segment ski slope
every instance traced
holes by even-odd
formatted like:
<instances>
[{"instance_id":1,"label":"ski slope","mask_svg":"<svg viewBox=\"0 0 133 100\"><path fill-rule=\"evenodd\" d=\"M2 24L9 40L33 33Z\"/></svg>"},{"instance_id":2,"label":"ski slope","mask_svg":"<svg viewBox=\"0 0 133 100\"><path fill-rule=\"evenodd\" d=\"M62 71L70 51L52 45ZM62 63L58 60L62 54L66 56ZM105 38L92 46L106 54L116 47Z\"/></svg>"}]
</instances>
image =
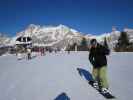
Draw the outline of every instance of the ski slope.
<instances>
[{"instance_id":1,"label":"ski slope","mask_svg":"<svg viewBox=\"0 0 133 100\"><path fill-rule=\"evenodd\" d=\"M16 56L12 55L2 56L0 58L0 100L105 100L104 97L100 95L97 91L87 84L87 82L82 78L80 76L76 68L80 68L91 71L92 69L91 65L88 60L88 52L73 52L68 55L67 53L56 53L48 54L45 56L39 56L35 57L31 60L21 59L23 60L17 60ZM133 77L132 79L133 71L133 53L111 53L111 54L108 58L108 75L111 91L117 98L116 100L127 100L132 98L133 92Z\"/></svg>"}]
</instances>

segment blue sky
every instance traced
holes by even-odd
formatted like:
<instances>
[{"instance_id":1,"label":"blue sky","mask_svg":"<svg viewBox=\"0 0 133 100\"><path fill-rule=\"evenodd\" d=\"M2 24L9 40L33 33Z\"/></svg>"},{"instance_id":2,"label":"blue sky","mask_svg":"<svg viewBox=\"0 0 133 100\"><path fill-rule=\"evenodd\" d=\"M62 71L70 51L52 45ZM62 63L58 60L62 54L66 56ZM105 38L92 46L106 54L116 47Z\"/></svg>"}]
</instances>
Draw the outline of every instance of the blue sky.
<instances>
[{"instance_id":1,"label":"blue sky","mask_svg":"<svg viewBox=\"0 0 133 100\"><path fill-rule=\"evenodd\" d=\"M29 24L50 25L56 25L63 24L75 29L79 31L84 33L99 34L106 32L110 32L112 27L113 26L117 26L118 29L121 30L125 27L133 28L133 0L0 0L0 32L5 33L6 33L11 36L15 35L16 33L21 31L25 29Z\"/></svg>"}]
</instances>

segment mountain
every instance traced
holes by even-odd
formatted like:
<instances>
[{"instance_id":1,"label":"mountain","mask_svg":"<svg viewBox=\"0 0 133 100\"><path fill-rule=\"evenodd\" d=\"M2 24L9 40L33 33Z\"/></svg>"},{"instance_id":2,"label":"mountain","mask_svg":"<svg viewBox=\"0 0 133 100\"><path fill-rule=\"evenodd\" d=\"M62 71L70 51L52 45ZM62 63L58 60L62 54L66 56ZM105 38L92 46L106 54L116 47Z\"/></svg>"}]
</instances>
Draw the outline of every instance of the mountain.
<instances>
[{"instance_id":1,"label":"mountain","mask_svg":"<svg viewBox=\"0 0 133 100\"><path fill-rule=\"evenodd\" d=\"M8 46L10 44L11 40L11 38L2 33L0 33L0 47L4 46Z\"/></svg>"},{"instance_id":2,"label":"mountain","mask_svg":"<svg viewBox=\"0 0 133 100\"><path fill-rule=\"evenodd\" d=\"M109 45L110 49L114 49L113 48L117 42L118 39L120 35L120 31L114 30L113 31L109 33L105 33L100 35L94 35L88 34L84 37L86 37L86 39L90 40L94 38L96 38L99 43L103 44L104 42L105 37L106 37L108 45Z\"/></svg>"},{"instance_id":3,"label":"mountain","mask_svg":"<svg viewBox=\"0 0 133 100\"><path fill-rule=\"evenodd\" d=\"M77 31L74 29L72 29L64 25L52 26L43 26L31 24L31 25L28 26L25 30L18 33L16 37L23 36L28 36L32 37L33 41L33 45L36 46L50 46L62 48L64 49L70 44L76 43L80 45L80 43L83 37L85 37L87 40L89 44L90 39L95 38L99 41L97 42L103 43L105 37L107 38L109 46L111 47L109 48L113 48L116 43L118 38L120 34L120 32L116 30L114 30L110 33L105 33L101 35L91 35L93 34L82 35L82 33Z\"/></svg>"},{"instance_id":4,"label":"mountain","mask_svg":"<svg viewBox=\"0 0 133 100\"><path fill-rule=\"evenodd\" d=\"M113 27L112 32L108 33L106 33L99 35L90 35L92 34L86 35L86 38L90 39L95 38L99 41L97 42L100 42L102 44L104 40L105 36L106 37L108 45L109 45L110 49L113 49L118 41L118 39L120 35L121 32L117 30L114 28ZM124 27L123 31L126 32L129 38L129 41L132 42L133 42L133 29L125 28Z\"/></svg>"},{"instance_id":5,"label":"mountain","mask_svg":"<svg viewBox=\"0 0 133 100\"><path fill-rule=\"evenodd\" d=\"M42 26L38 25L30 24L26 29L22 31L17 33L16 36L11 39L7 37L3 36L0 35L0 45L14 45L17 38L21 36L28 36L32 37L32 41L34 46L48 46L57 47L63 49L64 49L69 45L74 44L72 43L77 43L79 45L83 37L85 37L87 40L89 45L89 41L93 38L95 38L102 44L103 42L105 37L107 38L107 42L110 48L112 49L115 45L116 44L118 39L120 35L120 31L119 31L114 28L112 28L112 32L106 33L104 33L100 35L93 35L91 34L83 35L83 33L79 32L78 31L67 26L61 24L57 26ZM128 35L131 42L133 42L133 29L126 28L125 27L123 31L127 32Z\"/></svg>"},{"instance_id":6,"label":"mountain","mask_svg":"<svg viewBox=\"0 0 133 100\"><path fill-rule=\"evenodd\" d=\"M31 25L28 26L25 30L18 33L17 32L17 36L15 37L24 36L28 36L32 37L33 41L33 45L36 46L53 46L63 48L67 48L65 47L69 44L73 44L74 42L79 43L80 43L82 35L81 34L81 33L64 25L54 26L43 26L31 24Z\"/></svg>"}]
</instances>

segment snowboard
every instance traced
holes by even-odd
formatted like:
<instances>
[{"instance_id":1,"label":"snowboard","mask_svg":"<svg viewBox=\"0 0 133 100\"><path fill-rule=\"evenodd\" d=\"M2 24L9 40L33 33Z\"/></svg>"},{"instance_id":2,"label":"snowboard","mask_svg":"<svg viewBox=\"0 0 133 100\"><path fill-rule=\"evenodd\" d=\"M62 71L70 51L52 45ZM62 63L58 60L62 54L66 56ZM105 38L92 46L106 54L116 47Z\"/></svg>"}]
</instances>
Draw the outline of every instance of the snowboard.
<instances>
[{"instance_id":1,"label":"snowboard","mask_svg":"<svg viewBox=\"0 0 133 100\"><path fill-rule=\"evenodd\" d=\"M91 73L90 72L86 70L81 68L77 68L79 75L87 81L89 85L93 87L93 88L98 91L98 93L102 95L104 98L109 99L114 99L117 98L110 93L103 93L98 89L94 88L93 86L94 80Z\"/></svg>"}]
</instances>

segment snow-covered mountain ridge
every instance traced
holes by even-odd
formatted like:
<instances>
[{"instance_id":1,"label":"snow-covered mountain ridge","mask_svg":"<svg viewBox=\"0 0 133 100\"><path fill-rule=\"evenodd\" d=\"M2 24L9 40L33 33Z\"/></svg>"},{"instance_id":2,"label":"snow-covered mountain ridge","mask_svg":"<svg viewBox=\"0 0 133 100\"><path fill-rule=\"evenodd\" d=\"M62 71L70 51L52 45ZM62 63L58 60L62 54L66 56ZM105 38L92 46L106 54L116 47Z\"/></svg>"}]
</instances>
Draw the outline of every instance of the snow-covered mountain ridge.
<instances>
[{"instance_id":1,"label":"snow-covered mountain ridge","mask_svg":"<svg viewBox=\"0 0 133 100\"><path fill-rule=\"evenodd\" d=\"M110 46L110 47L114 47L114 46L117 42L118 38L120 35L120 31L115 30L117 29L112 29L112 32L105 33L100 35L96 35L90 34L83 35L83 33L79 32L78 31L67 26L61 24L57 26L42 26L38 25L30 24L26 29L22 31L17 33L16 36L11 39L10 42L6 42L4 42L8 40L9 41L9 37L8 39L1 39L0 37L0 44L10 45L14 45L15 43L16 38L20 37L21 36L28 36L32 37L33 43L33 45L38 46L52 46L56 47L65 48L69 45L73 44L74 43L80 44L81 41L84 36L88 41L88 43L90 39L95 38L100 42L104 42L103 41L106 36L108 42ZM130 41L133 41L133 29L131 29L125 28L123 31L127 32L129 36Z\"/></svg>"}]
</instances>

